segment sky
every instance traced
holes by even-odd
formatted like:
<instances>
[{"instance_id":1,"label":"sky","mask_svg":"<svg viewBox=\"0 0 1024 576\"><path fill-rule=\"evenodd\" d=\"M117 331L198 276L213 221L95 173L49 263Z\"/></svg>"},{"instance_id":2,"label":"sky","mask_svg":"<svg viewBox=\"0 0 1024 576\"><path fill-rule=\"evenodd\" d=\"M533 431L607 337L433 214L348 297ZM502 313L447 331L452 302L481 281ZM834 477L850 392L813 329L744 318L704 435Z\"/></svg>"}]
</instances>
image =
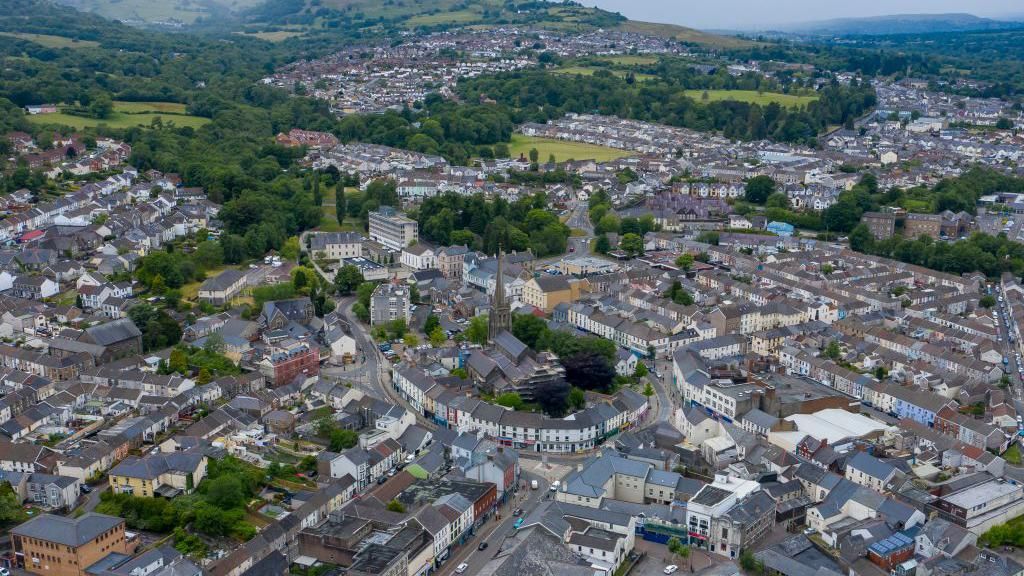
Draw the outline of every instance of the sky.
<instances>
[{"instance_id":1,"label":"sky","mask_svg":"<svg viewBox=\"0 0 1024 576\"><path fill-rule=\"evenodd\" d=\"M860 0L853 2L837 0L580 0L584 4L619 12L631 19L637 20L670 23L701 29L762 30L779 25L846 17L858 17L908 13L939 13L964 12L986 17L1024 13L1024 5L1018 0Z\"/></svg>"}]
</instances>

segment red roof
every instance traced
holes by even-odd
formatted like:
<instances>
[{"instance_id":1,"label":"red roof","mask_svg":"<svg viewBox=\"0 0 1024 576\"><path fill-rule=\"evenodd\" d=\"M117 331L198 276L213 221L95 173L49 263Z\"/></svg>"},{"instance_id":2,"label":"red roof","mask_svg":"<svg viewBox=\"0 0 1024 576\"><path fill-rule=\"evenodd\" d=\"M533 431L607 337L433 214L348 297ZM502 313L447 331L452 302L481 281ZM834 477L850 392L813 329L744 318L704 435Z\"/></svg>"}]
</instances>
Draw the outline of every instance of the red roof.
<instances>
[{"instance_id":1,"label":"red roof","mask_svg":"<svg viewBox=\"0 0 1024 576\"><path fill-rule=\"evenodd\" d=\"M34 230L24 234L19 238L19 242L27 242L35 239L42 236L46 232L43 230Z\"/></svg>"}]
</instances>

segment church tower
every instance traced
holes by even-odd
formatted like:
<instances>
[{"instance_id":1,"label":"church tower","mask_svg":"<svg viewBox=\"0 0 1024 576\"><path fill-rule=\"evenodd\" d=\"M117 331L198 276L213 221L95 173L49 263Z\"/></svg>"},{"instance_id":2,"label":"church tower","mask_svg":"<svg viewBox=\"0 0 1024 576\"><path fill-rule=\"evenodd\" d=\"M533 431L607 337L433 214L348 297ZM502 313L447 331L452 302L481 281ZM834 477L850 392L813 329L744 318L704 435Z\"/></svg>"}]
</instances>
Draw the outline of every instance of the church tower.
<instances>
[{"instance_id":1,"label":"church tower","mask_svg":"<svg viewBox=\"0 0 1024 576\"><path fill-rule=\"evenodd\" d=\"M488 341L493 343L495 337L504 330L511 330L511 315L510 306L505 296L503 259L504 255L499 246L496 280L496 283L492 300L488 328Z\"/></svg>"}]
</instances>

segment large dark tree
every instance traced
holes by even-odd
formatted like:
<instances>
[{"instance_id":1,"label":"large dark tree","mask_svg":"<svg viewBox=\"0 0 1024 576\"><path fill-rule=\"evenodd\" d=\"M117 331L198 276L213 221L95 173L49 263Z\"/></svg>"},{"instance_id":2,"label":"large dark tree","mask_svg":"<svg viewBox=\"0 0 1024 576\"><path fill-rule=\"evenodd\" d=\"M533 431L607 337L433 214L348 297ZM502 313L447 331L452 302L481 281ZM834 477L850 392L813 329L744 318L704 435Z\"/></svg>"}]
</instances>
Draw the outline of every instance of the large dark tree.
<instances>
[{"instance_id":1,"label":"large dark tree","mask_svg":"<svg viewBox=\"0 0 1024 576\"><path fill-rule=\"evenodd\" d=\"M538 385L535 394L535 400L541 407L547 415L554 417L559 417L564 415L568 408L568 400L571 388L569 384L563 380L557 380Z\"/></svg>"},{"instance_id":2,"label":"large dark tree","mask_svg":"<svg viewBox=\"0 0 1024 576\"><path fill-rule=\"evenodd\" d=\"M574 386L588 390L609 391L616 373L613 366L607 357L595 351L584 351L562 359L563 364L566 370L566 380Z\"/></svg>"}]
</instances>

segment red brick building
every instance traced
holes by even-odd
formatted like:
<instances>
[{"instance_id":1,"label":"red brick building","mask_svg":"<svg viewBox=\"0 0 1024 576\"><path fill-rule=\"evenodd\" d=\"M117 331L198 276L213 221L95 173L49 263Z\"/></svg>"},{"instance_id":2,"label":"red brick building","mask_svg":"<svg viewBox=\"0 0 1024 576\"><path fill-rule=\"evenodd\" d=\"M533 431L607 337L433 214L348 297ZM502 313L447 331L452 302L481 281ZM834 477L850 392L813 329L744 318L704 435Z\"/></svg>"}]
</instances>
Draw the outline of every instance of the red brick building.
<instances>
[{"instance_id":1,"label":"red brick building","mask_svg":"<svg viewBox=\"0 0 1024 576\"><path fill-rule=\"evenodd\" d=\"M309 377L316 376L319 372L319 349L305 342L294 342L287 345L283 345L272 347L259 363L259 371L265 376L272 387L282 386L291 382L299 375Z\"/></svg>"}]
</instances>

